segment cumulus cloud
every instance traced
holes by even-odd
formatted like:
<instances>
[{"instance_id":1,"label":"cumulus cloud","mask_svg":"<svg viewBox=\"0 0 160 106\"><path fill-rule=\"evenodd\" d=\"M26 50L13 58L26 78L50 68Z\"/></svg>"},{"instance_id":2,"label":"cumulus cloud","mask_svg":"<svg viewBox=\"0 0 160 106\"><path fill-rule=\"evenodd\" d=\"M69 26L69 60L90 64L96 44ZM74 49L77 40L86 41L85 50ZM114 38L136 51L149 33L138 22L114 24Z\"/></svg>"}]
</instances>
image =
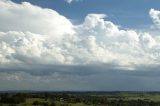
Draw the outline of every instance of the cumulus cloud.
<instances>
[{"instance_id":1,"label":"cumulus cloud","mask_svg":"<svg viewBox=\"0 0 160 106\"><path fill-rule=\"evenodd\" d=\"M153 21L155 25L159 28L160 28L160 11L156 10L152 8L149 13L149 14Z\"/></svg>"},{"instance_id":2,"label":"cumulus cloud","mask_svg":"<svg viewBox=\"0 0 160 106\"><path fill-rule=\"evenodd\" d=\"M41 64L50 65L74 65L97 64L111 64L115 66L112 68L117 68L129 70L134 70L137 65L155 65L159 64L160 56L160 37L152 35L146 32L138 32L134 30L124 30L120 28L112 22L108 21L105 14L88 14L84 20L83 24L76 25L72 24L70 20L53 10L39 7L26 2L19 4L14 3L8 0L0 1L0 24L1 22L0 31L0 62L1 66L14 65L16 66L20 64L27 65ZM150 12L155 18L158 13L154 13L153 8Z\"/></svg>"},{"instance_id":3,"label":"cumulus cloud","mask_svg":"<svg viewBox=\"0 0 160 106\"><path fill-rule=\"evenodd\" d=\"M0 30L1 32L14 31L19 31L24 32L28 31L33 33L49 36L50 38L53 37L52 40L64 39L63 38L63 36L72 35L74 32L72 28L73 28L73 26L71 22L65 17L61 15L55 11L50 9L44 9L40 7L36 6L33 5L27 2L23 2L22 4L18 4L11 2L13 1L5 0L1 0L0 3L0 8L2 8L0 11L0 15L1 15L0 19L1 23Z\"/></svg>"},{"instance_id":4,"label":"cumulus cloud","mask_svg":"<svg viewBox=\"0 0 160 106\"><path fill-rule=\"evenodd\" d=\"M81 24L75 25L67 18L52 9L43 8L31 4L27 2L23 2L22 4L17 4L9 0L1 0L0 3L0 54L0 84L6 84L0 87L0 90L13 89L35 89L39 88L39 90L43 89L52 90L99 90L123 90L123 86L130 84L127 89L133 90L139 86L140 88L153 89L153 84L151 82L149 87L144 85L149 81L153 81L159 90L159 80L160 50L160 37L146 32L133 30L134 29L125 30L107 19L107 15L103 14L88 14ZM157 10L151 9L149 13L155 25L160 26L159 16L160 12ZM71 4L72 0L67 1ZM136 83L133 87L133 82Z\"/></svg>"}]
</instances>

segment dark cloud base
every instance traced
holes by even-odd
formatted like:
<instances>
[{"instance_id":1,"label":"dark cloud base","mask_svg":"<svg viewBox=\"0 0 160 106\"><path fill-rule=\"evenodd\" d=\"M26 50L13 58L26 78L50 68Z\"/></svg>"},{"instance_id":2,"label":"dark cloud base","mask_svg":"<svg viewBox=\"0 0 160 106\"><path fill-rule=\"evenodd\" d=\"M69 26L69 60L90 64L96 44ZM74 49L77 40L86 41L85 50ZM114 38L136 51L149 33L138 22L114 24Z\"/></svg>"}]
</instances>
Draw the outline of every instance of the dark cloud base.
<instances>
[{"instance_id":1,"label":"dark cloud base","mask_svg":"<svg viewBox=\"0 0 160 106\"><path fill-rule=\"evenodd\" d=\"M113 69L111 65L74 65L69 66L63 65L54 65L56 66L48 65L43 65L31 66L33 65L27 67L26 69L27 65L25 68L20 67L18 68L9 67L11 68L0 68L0 76L7 74L6 76L17 76L12 78L15 78L13 79L7 80L4 82L9 84L4 86L0 86L0 90L6 90L6 88L10 90L41 90L58 91L56 90L65 91L158 91L160 88L160 77L159 79L160 73L159 68L158 66L154 67L149 66L142 69L140 68L134 71L128 70ZM0 84L2 85L3 84L5 79L1 78ZM20 79L16 79L17 77L19 78L20 75Z\"/></svg>"}]
</instances>

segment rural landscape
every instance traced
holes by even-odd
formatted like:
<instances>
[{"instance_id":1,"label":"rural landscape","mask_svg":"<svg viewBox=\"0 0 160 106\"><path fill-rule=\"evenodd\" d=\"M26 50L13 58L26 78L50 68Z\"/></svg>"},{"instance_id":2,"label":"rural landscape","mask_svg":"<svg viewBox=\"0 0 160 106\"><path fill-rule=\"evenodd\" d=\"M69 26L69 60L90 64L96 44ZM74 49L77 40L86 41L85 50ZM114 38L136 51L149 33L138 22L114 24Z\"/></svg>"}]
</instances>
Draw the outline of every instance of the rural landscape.
<instances>
[{"instance_id":1,"label":"rural landscape","mask_svg":"<svg viewBox=\"0 0 160 106\"><path fill-rule=\"evenodd\" d=\"M21 92L17 93L13 92L1 92L0 97L0 106L160 106L160 92L27 92L23 93Z\"/></svg>"},{"instance_id":2,"label":"rural landscape","mask_svg":"<svg viewBox=\"0 0 160 106\"><path fill-rule=\"evenodd\" d=\"M0 0L0 106L160 106L160 0Z\"/></svg>"}]
</instances>

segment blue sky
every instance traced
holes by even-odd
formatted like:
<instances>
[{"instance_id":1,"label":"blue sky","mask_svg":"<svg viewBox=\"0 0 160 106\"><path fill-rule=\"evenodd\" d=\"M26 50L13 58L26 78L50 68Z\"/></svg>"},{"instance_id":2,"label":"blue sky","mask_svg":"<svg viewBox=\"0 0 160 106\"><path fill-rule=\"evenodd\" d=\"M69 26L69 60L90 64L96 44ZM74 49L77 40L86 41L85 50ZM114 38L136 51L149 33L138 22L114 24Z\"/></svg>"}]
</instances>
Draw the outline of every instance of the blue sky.
<instances>
[{"instance_id":1,"label":"blue sky","mask_svg":"<svg viewBox=\"0 0 160 106\"><path fill-rule=\"evenodd\" d=\"M102 1L96 0L82 0L78 2L73 2L70 4L67 3L62 0L12 0L12 1L20 3L22 1L26 1L31 3L37 5L41 6L45 8L50 8L55 10L61 14L69 18L77 21L78 22L82 22L82 21L87 14L92 13L101 13L106 14L108 15L108 19L115 23L115 24L128 28L135 28L135 29L139 28L143 28L152 24L152 21L151 21L149 16L148 13L151 8L158 9L160 9L159 2L160 4L160 1L158 0L120 0L100 0Z\"/></svg>"},{"instance_id":2,"label":"blue sky","mask_svg":"<svg viewBox=\"0 0 160 106\"><path fill-rule=\"evenodd\" d=\"M0 81L0 90L43 90L90 91L102 91L126 91L152 91L152 90L156 91L160 89L159 81L160 69L160 13L159 0L89 0L79 0L81 1L74 0L70 3L68 3L64 0L0 0Z\"/></svg>"}]
</instances>

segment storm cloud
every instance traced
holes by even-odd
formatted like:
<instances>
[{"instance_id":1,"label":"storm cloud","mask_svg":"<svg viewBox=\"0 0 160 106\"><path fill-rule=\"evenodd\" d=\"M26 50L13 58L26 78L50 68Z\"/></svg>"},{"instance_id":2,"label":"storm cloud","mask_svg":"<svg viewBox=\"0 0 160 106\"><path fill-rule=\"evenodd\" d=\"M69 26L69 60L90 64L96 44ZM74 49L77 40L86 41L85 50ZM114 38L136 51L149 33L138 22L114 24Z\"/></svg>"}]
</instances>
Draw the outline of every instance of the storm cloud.
<instances>
[{"instance_id":1,"label":"storm cloud","mask_svg":"<svg viewBox=\"0 0 160 106\"><path fill-rule=\"evenodd\" d=\"M158 77L160 74L159 70L160 58L160 36L156 36L147 32L141 31L137 31L133 29L125 29L108 20L106 14L100 14L92 13L87 15L82 23L78 24L74 24L70 19L60 14L54 10L33 5L28 2L22 2L21 4L17 4L9 0L1 0L0 3L0 54L0 84L6 83L7 85L0 87L1 91L6 88L12 89L16 86L26 83L22 89L28 89L30 86L32 90L37 88L31 85L36 84L42 89L48 89L44 87L49 85L50 89L58 90L58 88L63 88L59 90L110 90L114 88L113 90L123 90L125 85L129 84L126 89L131 90L136 89L136 85L141 89L145 87L148 89L152 89L152 84L149 86L144 85L151 80L154 84L159 84ZM157 10L151 9L149 14L155 26L158 27L160 22L159 16L160 12ZM131 86L131 82L135 82L135 87ZM119 85L119 89L115 87ZM157 90L160 86L157 85ZM15 88L20 89L20 86ZM42 86L40 82L44 84Z\"/></svg>"}]
</instances>

